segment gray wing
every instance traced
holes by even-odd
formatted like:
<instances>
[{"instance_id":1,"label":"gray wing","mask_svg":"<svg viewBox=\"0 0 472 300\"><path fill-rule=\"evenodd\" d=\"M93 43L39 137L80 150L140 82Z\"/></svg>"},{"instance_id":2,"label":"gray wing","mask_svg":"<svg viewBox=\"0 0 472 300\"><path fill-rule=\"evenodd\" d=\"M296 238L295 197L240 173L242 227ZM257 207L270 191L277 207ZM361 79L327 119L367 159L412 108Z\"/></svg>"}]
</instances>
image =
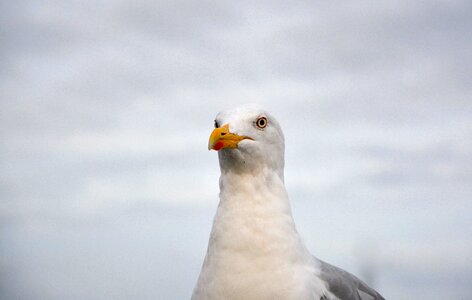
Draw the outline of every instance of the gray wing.
<instances>
[{"instance_id":1,"label":"gray wing","mask_svg":"<svg viewBox=\"0 0 472 300\"><path fill-rule=\"evenodd\" d=\"M353 275L339 268L319 260L321 267L321 278L327 282L328 284L329 291L341 300L386 300L381 295L362 281Z\"/></svg>"}]
</instances>

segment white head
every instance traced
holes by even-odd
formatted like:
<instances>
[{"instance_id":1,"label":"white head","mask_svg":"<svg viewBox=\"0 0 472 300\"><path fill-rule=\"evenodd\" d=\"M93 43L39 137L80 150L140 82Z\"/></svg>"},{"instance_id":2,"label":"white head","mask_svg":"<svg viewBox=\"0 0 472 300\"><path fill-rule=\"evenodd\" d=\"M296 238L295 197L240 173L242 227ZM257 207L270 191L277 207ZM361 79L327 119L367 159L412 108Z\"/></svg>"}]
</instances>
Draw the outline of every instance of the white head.
<instances>
[{"instance_id":1,"label":"white head","mask_svg":"<svg viewBox=\"0 0 472 300\"><path fill-rule=\"evenodd\" d=\"M221 112L215 117L215 129L210 136L209 145L209 149L219 151L219 161L222 172L226 172L230 170L238 172L248 172L255 173L266 169L276 171L283 179L284 157L284 138L283 133L276 119L258 105L245 105L234 109Z\"/></svg>"}]
</instances>

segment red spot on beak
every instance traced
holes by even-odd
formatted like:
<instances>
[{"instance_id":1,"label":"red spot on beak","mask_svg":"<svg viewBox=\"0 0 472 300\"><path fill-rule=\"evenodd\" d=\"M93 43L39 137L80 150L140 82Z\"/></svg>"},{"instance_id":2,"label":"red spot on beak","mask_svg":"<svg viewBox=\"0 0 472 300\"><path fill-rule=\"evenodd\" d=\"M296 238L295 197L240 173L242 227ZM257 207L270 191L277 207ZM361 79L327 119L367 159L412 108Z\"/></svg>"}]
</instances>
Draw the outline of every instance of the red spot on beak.
<instances>
[{"instance_id":1,"label":"red spot on beak","mask_svg":"<svg viewBox=\"0 0 472 300\"><path fill-rule=\"evenodd\" d=\"M213 149L217 151L219 151L222 147L223 149L224 143L222 141L218 141L214 146Z\"/></svg>"}]
</instances>

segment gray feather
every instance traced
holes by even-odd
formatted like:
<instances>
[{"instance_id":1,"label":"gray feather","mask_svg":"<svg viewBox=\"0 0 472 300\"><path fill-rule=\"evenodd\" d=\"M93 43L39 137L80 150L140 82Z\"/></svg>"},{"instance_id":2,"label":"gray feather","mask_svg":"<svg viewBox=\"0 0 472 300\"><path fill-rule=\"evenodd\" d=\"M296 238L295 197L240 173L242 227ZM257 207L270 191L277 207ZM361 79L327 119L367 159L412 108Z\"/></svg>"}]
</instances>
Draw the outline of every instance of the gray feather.
<instances>
[{"instance_id":1,"label":"gray feather","mask_svg":"<svg viewBox=\"0 0 472 300\"><path fill-rule=\"evenodd\" d=\"M321 265L321 278L327 282L328 284L329 291L341 300L386 300L381 295L362 281L353 275L339 268L319 260Z\"/></svg>"}]
</instances>

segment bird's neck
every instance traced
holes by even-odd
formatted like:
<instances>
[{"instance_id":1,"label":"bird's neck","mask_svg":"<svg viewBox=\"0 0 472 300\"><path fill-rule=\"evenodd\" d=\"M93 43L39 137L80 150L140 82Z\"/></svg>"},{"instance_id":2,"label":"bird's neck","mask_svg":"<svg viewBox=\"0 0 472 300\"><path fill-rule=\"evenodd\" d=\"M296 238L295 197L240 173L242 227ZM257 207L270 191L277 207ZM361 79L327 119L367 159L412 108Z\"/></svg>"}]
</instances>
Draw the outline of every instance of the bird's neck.
<instances>
[{"instance_id":1,"label":"bird's neck","mask_svg":"<svg viewBox=\"0 0 472 300\"><path fill-rule=\"evenodd\" d=\"M220 181L220 201L213 226L206 257L193 299L319 299L313 296L313 282L315 282L315 268L311 256L302 243L295 227L282 178L275 172L268 171L258 174L223 172Z\"/></svg>"},{"instance_id":2,"label":"bird's neck","mask_svg":"<svg viewBox=\"0 0 472 300\"><path fill-rule=\"evenodd\" d=\"M280 256L295 255L300 255L305 249L296 230L283 180L279 173L271 170L261 170L261 172L251 173L223 172L220 178L220 201L214 223L211 240L215 250L222 250L235 253L249 259L259 256L268 255Z\"/></svg>"},{"instance_id":3,"label":"bird's neck","mask_svg":"<svg viewBox=\"0 0 472 300\"><path fill-rule=\"evenodd\" d=\"M319 299L322 294L323 286L317 278L318 268L312 257L303 244L296 230L283 181L278 172L265 171L261 173L252 173L222 172L220 179L220 201L215 218L204 264L192 299L285 299L289 300L310 299Z\"/></svg>"}]
</instances>

